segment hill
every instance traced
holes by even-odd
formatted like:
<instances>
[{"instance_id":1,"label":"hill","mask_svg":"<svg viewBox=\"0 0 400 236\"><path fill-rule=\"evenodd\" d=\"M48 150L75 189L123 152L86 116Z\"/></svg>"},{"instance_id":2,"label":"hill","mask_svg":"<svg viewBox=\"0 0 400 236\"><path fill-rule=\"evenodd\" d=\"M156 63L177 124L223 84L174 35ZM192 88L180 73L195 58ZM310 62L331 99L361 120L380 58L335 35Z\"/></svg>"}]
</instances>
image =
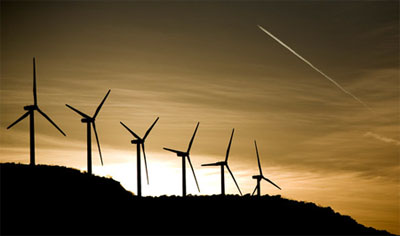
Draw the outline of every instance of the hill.
<instances>
[{"instance_id":1,"label":"hill","mask_svg":"<svg viewBox=\"0 0 400 236\"><path fill-rule=\"evenodd\" d=\"M247 195L242 197L231 195L223 197L218 195L208 196L190 196L185 198L172 196L152 197L146 197L140 198L125 190L118 182L113 179L89 175L74 169L56 166L31 166L19 164L4 163L0 165L1 179L1 234L160 234L292 234L377 235L388 235L388 231L379 231L359 224L349 216L340 215L328 207L320 207L315 204L284 199L279 196L270 196L254 197Z\"/></svg>"}]
</instances>

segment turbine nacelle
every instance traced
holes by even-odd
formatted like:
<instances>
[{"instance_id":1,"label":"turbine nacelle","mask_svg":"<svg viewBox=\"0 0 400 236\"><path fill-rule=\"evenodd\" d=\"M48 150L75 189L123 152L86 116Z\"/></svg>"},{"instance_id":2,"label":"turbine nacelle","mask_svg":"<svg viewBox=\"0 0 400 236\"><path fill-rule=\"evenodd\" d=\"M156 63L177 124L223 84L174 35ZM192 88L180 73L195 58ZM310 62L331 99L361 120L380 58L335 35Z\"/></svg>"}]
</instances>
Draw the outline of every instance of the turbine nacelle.
<instances>
[{"instance_id":1,"label":"turbine nacelle","mask_svg":"<svg viewBox=\"0 0 400 236\"><path fill-rule=\"evenodd\" d=\"M189 156L189 153L181 152L177 153L177 156L180 157L185 157Z\"/></svg>"},{"instance_id":2,"label":"turbine nacelle","mask_svg":"<svg viewBox=\"0 0 400 236\"><path fill-rule=\"evenodd\" d=\"M217 162L214 164L219 165L227 165L227 162L225 161L220 161L222 162Z\"/></svg>"},{"instance_id":3,"label":"turbine nacelle","mask_svg":"<svg viewBox=\"0 0 400 236\"><path fill-rule=\"evenodd\" d=\"M36 105L26 105L28 106L24 106L24 110L30 111L31 110L38 110L38 106Z\"/></svg>"},{"instance_id":4,"label":"turbine nacelle","mask_svg":"<svg viewBox=\"0 0 400 236\"><path fill-rule=\"evenodd\" d=\"M82 118L81 121L83 123L92 123L96 120L93 118Z\"/></svg>"},{"instance_id":5,"label":"turbine nacelle","mask_svg":"<svg viewBox=\"0 0 400 236\"><path fill-rule=\"evenodd\" d=\"M131 140L131 144L143 144L144 142L144 140L142 139L134 139L136 140Z\"/></svg>"},{"instance_id":6,"label":"turbine nacelle","mask_svg":"<svg viewBox=\"0 0 400 236\"><path fill-rule=\"evenodd\" d=\"M255 179L260 180L264 178L263 176L259 175L256 175L252 176L252 179Z\"/></svg>"}]
</instances>

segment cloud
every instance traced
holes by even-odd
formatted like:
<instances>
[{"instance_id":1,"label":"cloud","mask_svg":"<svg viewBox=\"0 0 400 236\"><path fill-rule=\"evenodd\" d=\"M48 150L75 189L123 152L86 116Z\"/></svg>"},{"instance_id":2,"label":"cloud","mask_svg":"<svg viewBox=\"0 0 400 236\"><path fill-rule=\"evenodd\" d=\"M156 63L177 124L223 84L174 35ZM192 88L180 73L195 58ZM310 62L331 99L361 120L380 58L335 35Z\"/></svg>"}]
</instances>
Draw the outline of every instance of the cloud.
<instances>
[{"instance_id":1,"label":"cloud","mask_svg":"<svg viewBox=\"0 0 400 236\"><path fill-rule=\"evenodd\" d=\"M387 143L391 143L395 145L400 146L400 141L390 138L382 136L378 134L371 132L367 132L363 135L366 137L371 137L376 139Z\"/></svg>"}]
</instances>

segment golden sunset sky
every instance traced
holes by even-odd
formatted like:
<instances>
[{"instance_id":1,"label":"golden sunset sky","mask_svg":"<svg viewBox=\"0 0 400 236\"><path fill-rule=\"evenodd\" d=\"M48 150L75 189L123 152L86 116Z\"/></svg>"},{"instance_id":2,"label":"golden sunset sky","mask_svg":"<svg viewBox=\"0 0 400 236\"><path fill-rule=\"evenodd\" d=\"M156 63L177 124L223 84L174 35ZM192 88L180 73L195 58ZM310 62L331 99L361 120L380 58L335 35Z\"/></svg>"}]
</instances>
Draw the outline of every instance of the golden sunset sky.
<instances>
[{"instance_id":1,"label":"golden sunset sky","mask_svg":"<svg viewBox=\"0 0 400 236\"><path fill-rule=\"evenodd\" d=\"M109 88L111 92L96 120L104 161L101 167L96 144L93 139L93 174L111 176L131 192L136 192L136 147L129 142L133 138L118 122L123 122L141 136L156 118L160 119L146 140L150 185L146 185L143 171L143 195L181 195L181 159L161 148L185 150L198 120L200 124L191 152L191 157L201 189L198 193L191 171L187 166L187 186L189 194L220 194L220 168L201 167L201 164L223 160L231 132L235 128L229 163L243 193L252 193L256 183L250 176L258 174L254 140L257 140L264 175L283 188L279 190L266 182L262 182L262 194L281 195L286 198L314 202L322 206L331 206L334 210L352 217L362 224L400 234L399 93L399 1L237 1L209 2L187 1L63 1L45 2L1 1L0 153L0 162L29 163L29 118L8 130L6 128L24 113L23 106L33 104L32 85L32 58L36 56L37 72L38 104L68 136L63 136L38 113L35 117L36 141L36 163L71 167L86 171L86 125L80 122L81 117L64 105L69 104L92 116ZM256 25L261 25L369 106L369 110L345 93L259 29ZM231 178L226 171L226 193L239 194Z\"/></svg>"}]
</instances>

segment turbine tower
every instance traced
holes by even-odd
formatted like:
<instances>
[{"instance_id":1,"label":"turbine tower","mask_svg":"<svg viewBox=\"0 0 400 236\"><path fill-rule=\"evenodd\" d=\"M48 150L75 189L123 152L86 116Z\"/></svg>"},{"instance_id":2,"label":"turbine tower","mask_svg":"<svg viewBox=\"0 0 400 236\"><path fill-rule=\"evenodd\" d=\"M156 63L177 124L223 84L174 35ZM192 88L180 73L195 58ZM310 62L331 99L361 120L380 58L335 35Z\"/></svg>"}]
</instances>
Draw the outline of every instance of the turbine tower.
<instances>
[{"instance_id":1,"label":"turbine tower","mask_svg":"<svg viewBox=\"0 0 400 236\"><path fill-rule=\"evenodd\" d=\"M146 132L143 138L141 138L130 129L122 122L119 122L137 139L131 140L131 144L136 144L137 146L137 193L140 198L142 196L141 187L141 164L140 155L141 157L140 150L140 146L142 147L144 160L146 172L147 180L147 184L149 184L149 180L147 164L146 156L145 151L145 147L144 143L147 137L159 118L158 116L157 118L154 122Z\"/></svg>"},{"instance_id":2,"label":"turbine tower","mask_svg":"<svg viewBox=\"0 0 400 236\"><path fill-rule=\"evenodd\" d=\"M257 180L257 184L252 194L253 196L255 192L257 189L257 196L260 196L261 192L261 187L260 183L262 179L266 180L267 181L276 187L281 190L282 189L270 180L267 178L263 176L262 170L259 157L257 145L255 140L254 142L255 144L256 153L257 155L258 165L260 173L259 175L252 176L252 178Z\"/></svg>"},{"instance_id":3,"label":"turbine tower","mask_svg":"<svg viewBox=\"0 0 400 236\"><path fill-rule=\"evenodd\" d=\"M241 196L242 194L242 193L235 179L233 174L228 165L228 159L231 145L233 136L234 134L234 130L233 128L232 132L228 146L226 153L225 161L222 161L214 163L206 164L202 164L202 166L220 166L221 168L221 195L225 195L225 184L224 171L224 167L226 167L231 175L240 193Z\"/></svg>"},{"instance_id":4,"label":"turbine tower","mask_svg":"<svg viewBox=\"0 0 400 236\"><path fill-rule=\"evenodd\" d=\"M95 134L99 153L102 166L103 164L102 156L101 152L100 145L99 141L95 124L95 120L100 110L109 94L111 90L109 88L109 90L104 98L100 104L97 108L93 117L90 117L90 116L86 114L67 104L65 105L83 117L81 120L82 123L86 123L87 125L87 166L88 174L92 174L92 158L91 137L91 126L92 124L93 128Z\"/></svg>"},{"instance_id":5,"label":"turbine tower","mask_svg":"<svg viewBox=\"0 0 400 236\"><path fill-rule=\"evenodd\" d=\"M190 166L192 170L197 187L199 192L200 192L200 190L196 176L190 159L190 150L195 136L199 125L199 122L198 122L193 135L190 141L188 148L186 152L167 148L164 147L165 150L170 151L176 153L178 157L182 157L182 182L183 196L186 196L186 158L188 159Z\"/></svg>"},{"instance_id":6,"label":"turbine tower","mask_svg":"<svg viewBox=\"0 0 400 236\"><path fill-rule=\"evenodd\" d=\"M31 105L24 106L24 110L28 111L24 114L22 116L9 126L6 128L9 129L29 115L30 121L30 165L35 165L35 137L34 118L34 113L35 109L37 111L44 117L56 128L65 136L67 135L50 119L48 115L43 112L38 106L37 102L37 98L36 77L36 68L35 57L33 57L33 93L34 103L35 104Z\"/></svg>"}]
</instances>

